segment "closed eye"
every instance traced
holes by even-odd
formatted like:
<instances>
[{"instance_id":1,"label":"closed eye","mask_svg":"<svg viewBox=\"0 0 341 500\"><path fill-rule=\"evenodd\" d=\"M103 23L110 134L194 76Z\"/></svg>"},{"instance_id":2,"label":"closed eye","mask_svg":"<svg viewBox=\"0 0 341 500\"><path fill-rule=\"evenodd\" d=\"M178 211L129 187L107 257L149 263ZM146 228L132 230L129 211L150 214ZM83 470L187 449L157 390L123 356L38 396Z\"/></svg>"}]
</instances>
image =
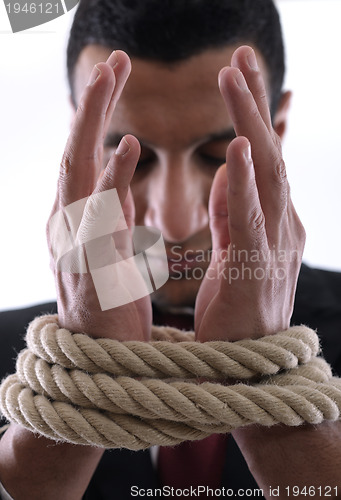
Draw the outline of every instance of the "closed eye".
<instances>
[{"instance_id":1,"label":"closed eye","mask_svg":"<svg viewBox=\"0 0 341 500\"><path fill-rule=\"evenodd\" d=\"M200 157L203 162L207 164L217 168L219 167L226 162L226 158L224 157L217 157L203 153L200 153Z\"/></svg>"},{"instance_id":2,"label":"closed eye","mask_svg":"<svg viewBox=\"0 0 341 500\"><path fill-rule=\"evenodd\" d=\"M142 146L141 148L141 152L139 160L136 168L142 167L146 167L151 166L151 165L156 159L157 158L155 153L154 153L150 150Z\"/></svg>"}]
</instances>

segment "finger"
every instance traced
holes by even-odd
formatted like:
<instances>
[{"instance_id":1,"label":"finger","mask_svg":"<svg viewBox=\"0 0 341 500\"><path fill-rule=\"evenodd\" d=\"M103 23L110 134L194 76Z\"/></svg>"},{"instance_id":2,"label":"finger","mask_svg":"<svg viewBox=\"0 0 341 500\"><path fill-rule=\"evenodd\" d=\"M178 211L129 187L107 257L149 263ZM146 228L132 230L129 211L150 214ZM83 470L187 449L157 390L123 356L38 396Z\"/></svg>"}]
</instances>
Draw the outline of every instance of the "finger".
<instances>
[{"instance_id":1,"label":"finger","mask_svg":"<svg viewBox=\"0 0 341 500\"><path fill-rule=\"evenodd\" d=\"M88 199L84 209L82 219L77 232L77 240L81 243L96 240L96 244L88 245L87 249L93 257L93 263L99 255L102 259L106 252L113 255L111 251L113 247L130 252L131 248L131 234L124 230L132 227L134 222L134 203L129 187L140 153L140 145L136 138L128 135L122 138L121 142L109 162L103 174L100 178L92 194ZM112 240L111 234L115 234Z\"/></svg>"},{"instance_id":2,"label":"finger","mask_svg":"<svg viewBox=\"0 0 341 500\"><path fill-rule=\"evenodd\" d=\"M235 129L237 135L247 137L251 144L253 161L255 165L256 179L262 208L265 215L270 236L275 238L279 222L286 213L288 196L288 186L285 167L279 146L274 142L270 133L261 116L254 98L248 87L243 75L238 68L225 68L220 72L219 85L229 113L233 121Z\"/></svg>"},{"instance_id":3,"label":"finger","mask_svg":"<svg viewBox=\"0 0 341 500\"><path fill-rule=\"evenodd\" d=\"M95 188L94 193L104 191L109 189L116 188L122 204L125 198L137 164L140 154L140 145L138 140L133 136L128 134L122 138L120 143L111 157L104 171Z\"/></svg>"},{"instance_id":4,"label":"finger","mask_svg":"<svg viewBox=\"0 0 341 500\"><path fill-rule=\"evenodd\" d=\"M226 196L227 188L226 164L224 164L216 172L212 185L210 193L208 210L209 212L209 220L212 242L213 254L219 255L220 250L226 250L230 242L228 227L228 223L227 200Z\"/></svg>"},{"instance_id":5,"label":"finger","mask_svg":"<svg viewBox=\"0 0 341 500\"><path fill-rule=\"evenodd\" d=\"M124 214L128 227L132 227L135 218L134 205L129 187L140 155L140 145L137 139L131 135L125 135L122 139L115 152L111 157L102 176L98 182L94 191L94 194L115 188L117 192Z\"/></svg>"},{"instance_id":6,"label":"finger","mask_svg":"<svg viewBox=\"0 0 341 500\"><path fill-rule=\"evenodd\" d=\"M272 135L272 124L271 117L265 84L261 72L260 73L258 62L254 50L248 46L242 46L235 51L232 57L231 66L240 69L244 76L258 108L260 114L268 130Z\"/></svg>"},{"instance_id":7,"label":"finger","mask_svg":"<svg viewBox=\"0 0 341 500\"><path fill-rule=\"evenodd\" d=\"M128 201L129 205L125 205L126 213L123 212L123 206L127 197L130 182L138 160L139 154L139 142L132 136L127 136L127 138L123 138L115 153L112 156L103 175L98 182L93 192L87 199L82 212L79 224L77 228L76 237L78 244L81 244L104 237L104 244L106 241L106 237L114 233L118 233L127 229L128 221L130 225L134 215L134 208L131 196ZM71 207L67 207L68 215L72 217L70 210ZM77 222L74 217L74 223L69 225L77 226ZM98 249L103 244L100 240Z\"/></svg>"},{"instance_id":8,"label":"finger","mask_svg":"<svg viewBox=\"0 0 341 500\"><path fill-rule=\"evenodd\" d=\"M99 63L94 67L80 102L61 164L59 183L59 191L60 201L63 206L90 195L93 189L101 167L101 155L103 143L103 133L107 110L111 100L115 83L115 76L111 67L105 63Z\"/></svg>"},{"instance_id":9,"label":"finger","mask_svg":"<svg viewBox=\"0 0 341 500\"><path fill-rule=\"evenodd\" d=\"M113 113L131 71L131 62L129 56L124 52L120 50L115 50L109 57L106 62L110 67L112 67L115 74L116 79L116 83L113 92L110 103L108 107L105 122L103 134L103 140L107 135Z\"/></svg>"},{"instance_id":10,"label":"finger","mask_svg":"<svg viewBox=\"0 0 341 500\"><path fill-rule=\"evenodd\" d=\"M251 150L249 141L245 137L240 137L231 142L227 151L227 175L228 179L227 200L228 222L231 244L234 249L246 251L250 257L252 250L268 249L267 237L265 227L265 219L260 202L255 176L254 168L251 156Z\"/></svg>"},{"instance_id":11,"label":"finger","mask_svg":"<svg viewBox=\"0 0 341 500\"><path fill-rule=\"evenodd\" d=\"M221 92L233 122L235 130L237 135L247 137L251 144L254 160L260 164L259 168L267 170L268 164L268 152L271 151L273 157L275 153L275 147L269 132L259 111L254 98L241 71L238 68L226 67L221 70L219 77L219 84Z\"/></svg>"}]
</instances>

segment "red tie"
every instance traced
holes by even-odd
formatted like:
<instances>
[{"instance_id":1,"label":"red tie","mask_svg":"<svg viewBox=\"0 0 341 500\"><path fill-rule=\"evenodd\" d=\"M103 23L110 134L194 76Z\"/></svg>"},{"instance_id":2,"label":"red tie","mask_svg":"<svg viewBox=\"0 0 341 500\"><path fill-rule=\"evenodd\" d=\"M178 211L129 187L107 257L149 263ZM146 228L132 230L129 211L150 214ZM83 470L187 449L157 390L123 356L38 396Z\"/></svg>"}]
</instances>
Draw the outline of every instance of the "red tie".
<instances>
[{"instance_id":1,"label":"red tie","mask_svg":"<svg viewBox=\"0 0 341 500\"><path fill-rule=\"evenodd\" d=\"M214 489L221 487L222 479L222 474L226 455L227 435L218 434L214 434L200 441L186 441L174 447L160 447L158 459L158 473L160 482L162 486L169 486L181 489L199 486L205 486ZM154 309L154 320L155 324L167 324L178 328L193 329L193 315L181 314L174 315L161 313ZM201 494L199 498L212 498L212 494L210 497Z\"/></svg>"},{"instance_id":2,"label":"red tie","mask_svg":"<svg viewBox=\"0 0 341 500\"><path fill-rule=\"evenodd\" d=\"M225 460L227 440L227 436L215 434L200 441L187 441L174 447L160 447L159 452L158 465L159 479L162 486L166 485L181 489L200 486L206 486L213 489L220 488L222 481L222 473ZM199 498L206 498L203 494Z\"/></svg>"}]
</instances>

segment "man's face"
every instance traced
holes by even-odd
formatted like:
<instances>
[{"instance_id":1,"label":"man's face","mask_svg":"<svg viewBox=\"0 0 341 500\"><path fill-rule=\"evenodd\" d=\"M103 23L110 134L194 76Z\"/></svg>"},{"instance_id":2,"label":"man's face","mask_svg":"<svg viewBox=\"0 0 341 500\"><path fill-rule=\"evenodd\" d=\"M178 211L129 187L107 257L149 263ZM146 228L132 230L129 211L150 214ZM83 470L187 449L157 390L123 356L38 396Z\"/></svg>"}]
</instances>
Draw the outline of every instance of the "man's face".
<instances>
[{"instance_id":1,"label":"man's face","mask_svg":"<svg viewBox=\"0 0 341 500\"><path fill-rule=\"evenodd\" d=\"M170 266L170 280L152 296L153 302L165 308L193 305L204 273L209 263L209 252L211 248L211 240L208 222L208 202L212 181L218 167L225 162L226 148L234 136L233 124L227 112L218 88L218 74L221 68L230 64L232 55L236 47L229 46L218 50L211 50L180 63L169 65L132 58L132 72L116 108L105 143L104 156L104 167L123 135L130 133L137 137L141 145L141 157L131 184L136 210L136 225L149 225L160 230L164 238ZM74 83L76 102L78 102L94 65L109 58L110 51L100 46L88 46L82 52L76 67ZM263 58L255 51L266 82L267 77Z\"/></svg>"}]
</instances>

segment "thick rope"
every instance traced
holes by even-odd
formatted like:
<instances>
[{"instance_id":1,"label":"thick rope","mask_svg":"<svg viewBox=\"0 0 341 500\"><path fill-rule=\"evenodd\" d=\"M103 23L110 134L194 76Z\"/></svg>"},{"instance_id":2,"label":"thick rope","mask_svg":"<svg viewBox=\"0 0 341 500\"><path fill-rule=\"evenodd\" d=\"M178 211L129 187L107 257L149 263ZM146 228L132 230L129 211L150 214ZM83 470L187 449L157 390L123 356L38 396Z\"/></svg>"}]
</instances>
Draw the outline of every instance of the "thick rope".
<instances>
[{"instance_id":1,"label":"thick rope","mask_svg":"<svg viewBox=\"0 0 341 500\"><path fill-rule=\"evenodd\" d=\"M341 406L341 380L333 377L329 366L322 358L316 358L318 351L318 339L315 332L305 327L293 327L284 332L257 340L246 340L235 342L193 342L194 334L164 327L160 328L153 327L152 342L120 342L109 339L93 339L83 334L73 334L58 327L57 316L44 316L32 322L27 331L27 349L21 352L17 360L17 373L6 378L0 388L0 401L1 411L7 419L55 440L111 448L123 447L136 450L156 445L174 445L186 440L202 439L213 433L227 433L237 428L255 423L270 426L280 423L291 426L339 419ZM221 381L233 379L237 382L229 386L212 382L199 383L198 377Z\"/></svg>"},{"instance_id":2,"label":"thick rope","mask_svg":"<svg viewBox=\"0 0 341 500\"><path fill-rule=\"evenodd\" d=\"M299 363L306 363L317 355L319 347L317 335L305 327L294 327L285 332L255 340L244 340L233 343L227 342L208 342L204 343L194 342L194 332L182 332L174 328L152 327L152 338L157 341L147 343L134 341L121 342L110 339L95 339L83 334L72 334L67 330L58 327L57 316L42 316L34 321L28 329L26 340L28 348L38 357L51 364L57 364L68 369L78 368L90 373L104 372L117 376L131 376L163 378L192 378L198 376L213 379L223 379L227 377L238 379L247 379L257 375L274 374L280 370L293 368Z\"/></svg>"}]
</instances>

